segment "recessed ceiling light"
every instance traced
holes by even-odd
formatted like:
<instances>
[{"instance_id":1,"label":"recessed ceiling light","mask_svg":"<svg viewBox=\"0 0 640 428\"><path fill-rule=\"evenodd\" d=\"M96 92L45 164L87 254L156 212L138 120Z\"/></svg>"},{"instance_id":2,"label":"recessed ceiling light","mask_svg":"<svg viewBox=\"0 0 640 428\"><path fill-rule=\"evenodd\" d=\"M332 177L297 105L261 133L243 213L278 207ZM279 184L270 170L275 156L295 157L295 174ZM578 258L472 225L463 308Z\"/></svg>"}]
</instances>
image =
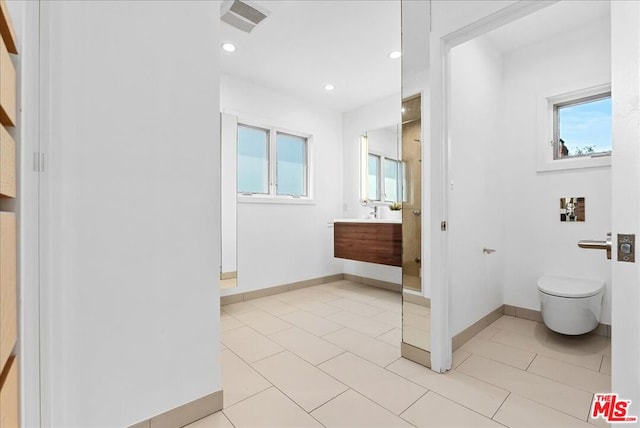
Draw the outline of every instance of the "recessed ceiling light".
<instances>
[{"instance_id":1,"label":"recessed ceiling light","mask_svg":"<svg viewBox=\"0 0 640 428\"><path fill-rule=\"evenodd\" d=\"M397 59L401 57L401 51L393 51L388 54L388 55L390 59Z\"/></svg>"},{"instance_id":2,"label":"recessed ceiling light","mask_svg":"<svg viewBox=\"0 0 640 428\"><path fill-rule=\"evenodd\" d=\"M232 52L236 51L236 47L234 44L230 43L223 43L222 46L221 46L224 51L228 52Z\"/></svg>"},{"instance_id":3,"label":"recessed ceiling light","mask_svg":"<svg viewBox=\"0 0 640 428\"><path fill-rule=\"evenodd\" d=\"M327 91L332 91L336 88L335 87L334 85L329 83L329 84L324 85L324 89Z\"/></svg>"}]
</instances>

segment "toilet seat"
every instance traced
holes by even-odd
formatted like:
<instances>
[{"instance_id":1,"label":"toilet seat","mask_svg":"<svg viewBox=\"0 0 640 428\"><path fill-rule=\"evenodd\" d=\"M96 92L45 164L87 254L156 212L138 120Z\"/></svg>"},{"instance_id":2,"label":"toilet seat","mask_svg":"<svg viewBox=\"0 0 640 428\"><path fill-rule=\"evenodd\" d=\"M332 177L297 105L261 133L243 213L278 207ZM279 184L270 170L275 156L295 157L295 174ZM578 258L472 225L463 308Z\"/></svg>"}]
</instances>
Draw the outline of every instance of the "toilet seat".
<instances>
[{"instance_id":1,"label":"toilet seat","mask_svg":"<svg viewBox=\"0 0 640 428\"><path fill-rule=\"evenodd\" d=\"M570 298L582 298L594 296L601 292L605 286L604 281L582 279L558 277L544 276L537 280L538 289L543 293L554 296Z\"/></svg>"}]
</instances>

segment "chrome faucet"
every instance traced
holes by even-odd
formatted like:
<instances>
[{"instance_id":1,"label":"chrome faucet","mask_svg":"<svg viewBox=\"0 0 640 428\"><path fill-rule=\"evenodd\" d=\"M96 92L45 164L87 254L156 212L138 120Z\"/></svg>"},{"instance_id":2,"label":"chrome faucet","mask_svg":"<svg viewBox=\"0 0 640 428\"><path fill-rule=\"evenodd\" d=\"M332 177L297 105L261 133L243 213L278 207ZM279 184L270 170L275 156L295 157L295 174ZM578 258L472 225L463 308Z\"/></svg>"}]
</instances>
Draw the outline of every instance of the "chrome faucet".
<instances>
[{"instance_id":1,"label":"chrome faucet","mask_svg":"<svg viewBox=\"0 0 640 428\"><path fill-rule=\"evenodd\" d=\"M374 216L371 218L377 219L378 217L378 206L373 206L373 212L372 210L369 214L369 216Z\"/></svg>"}]
</instances>

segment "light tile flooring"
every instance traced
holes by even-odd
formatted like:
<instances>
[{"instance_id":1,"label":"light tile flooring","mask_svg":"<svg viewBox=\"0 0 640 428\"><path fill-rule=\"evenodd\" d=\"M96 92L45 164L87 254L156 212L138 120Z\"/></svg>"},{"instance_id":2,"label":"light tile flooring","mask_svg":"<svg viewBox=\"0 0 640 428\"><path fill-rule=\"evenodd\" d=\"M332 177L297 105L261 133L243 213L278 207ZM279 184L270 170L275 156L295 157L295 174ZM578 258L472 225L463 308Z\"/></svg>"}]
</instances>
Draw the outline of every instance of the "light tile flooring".
<instances>
[{"instance_id":1,"label":"light tile flooring","mask_svg":"<svg viewBox=\"0 0 640 428\"><path fill-rule=\"evenodd\" d=\"M610 391L610 340L601 336L566 337L550 332L541 323L504 316L488 327L454 353L454 370L440 375L400 357L401 319L401 298L399 294L346 281L340 281L222 307L222 368L225 407L223 411L191 424L188 428L239 427L475 427L494 426L523 427L594 427L587 421L593 393Z\"/></svg>"}]
</instances>

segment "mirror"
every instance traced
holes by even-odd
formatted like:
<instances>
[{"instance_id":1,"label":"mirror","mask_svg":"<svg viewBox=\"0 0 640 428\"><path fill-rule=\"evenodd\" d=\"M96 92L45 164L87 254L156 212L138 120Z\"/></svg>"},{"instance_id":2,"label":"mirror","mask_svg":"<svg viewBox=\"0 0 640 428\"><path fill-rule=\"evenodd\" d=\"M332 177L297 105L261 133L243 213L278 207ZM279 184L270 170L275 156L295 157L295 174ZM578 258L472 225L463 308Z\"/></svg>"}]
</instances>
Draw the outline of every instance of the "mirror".
<instances>
[{"instance_id":1,"label":"mirror","mask_svg":"<svg viewBox=\"0 0 640 428\"><path fill-rule=\"evenodd\" d=\"M427 87L429 58L429 2L402 1L402 35L403 39L402 66L402 160L405 167L405 200L402 212L403 255L402 260L403 304L402 337L402 356L430 368L431 330L431 302L429 292L423 287L422 266L422 223L423 219L422 188L423 165L422 160L422 143L425 130L422 118L424 110L423 105L425 98L423 94Z\"/></svg>"},{"instance_id":2,"label":"mirror","mask_svg":"<svg viewBox=\"0 0 640 428\"><path fill-rule=\"evenodd\" d=\"M360 163L359 168L361 176L360 198L363 205L378 207L377 211L372 211L371 218L376 213L380 219L402 219L401 213L403 197L404 179L404 171L402 159L402 148L400 142L400 125L392 125L386 127L370 130L361 135L360 139L361 143Z\"/></svg>"}]
</instances>

